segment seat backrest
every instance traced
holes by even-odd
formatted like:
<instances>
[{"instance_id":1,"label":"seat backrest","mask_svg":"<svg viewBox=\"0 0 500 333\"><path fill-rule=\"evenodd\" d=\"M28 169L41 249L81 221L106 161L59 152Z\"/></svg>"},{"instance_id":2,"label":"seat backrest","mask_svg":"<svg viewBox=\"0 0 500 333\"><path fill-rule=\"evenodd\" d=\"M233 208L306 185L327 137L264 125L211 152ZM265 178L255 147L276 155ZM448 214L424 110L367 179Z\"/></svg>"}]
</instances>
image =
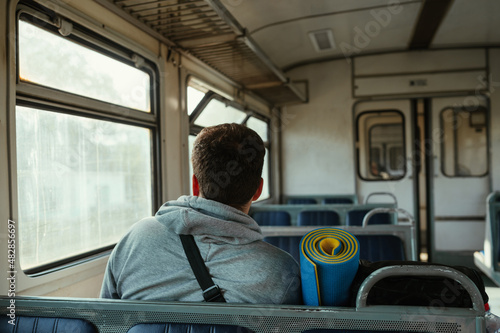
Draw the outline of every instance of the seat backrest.
<instances>
[{"instance_id":1,"label":"seat backrest","mask_svg":"<svg viewBox=\"0 0 500 333\"><path fill-rule=\"evenodd\" d=\"M244 327L231 325L216 325L194 324L165 323L148 323L146 324L138 324L129 329L128 333L166 333L164 332L173 333L253 333L253 331L248 329Z\"/></svg>"},{"instance_id":2,"label":"seat backrest","mask_svg":"<svg viewBox=\"0 0 500 333\"><path fill-rule=\"evenodd\" d=\"M322 226L335 226L340 225L340 218L338 213L334 211L330 210L311 210L307 211L303 211L299 213L297 222L298 226L315 226L313 225Z\"/></svg>"},{"instance_id":3,"label":"seat backrest","mask_svg":"<svg viewBox=\"0 0 500 333\"><path fill-rule=\"evenodd\" d=\"M354 204L353 200L350 198L342 198L338 197L340 198L326 198L322 200L322 204Z\"/></svg>"},{"instance_id":4,"label":"seat backrest","mask_svg":"<svg viewBox=\"0 0 500 333\"><path fill-rule=\"evenodd\" d=\"M392 235L355 235L359 243L360 259L363 259L371 261L392 260L406 260L403 241L399 237Z\"/></svg>"},{"instance_id":5,"label":"seat backrest","mask_svg":"<svg viewBox=\"0 0 500 333\"><path fill-rule=\"evenodd\" d=\"M288 199L287 204L293 205L302 204L317 204L317 202L315 199L311 198L290 198L292 199Z\"/></svg>"},{"instance_id":6,"label":"seat backrest","mask_svg":"<svg viewBox=\"0 0 500 333\"><path fill-rule=\"evenodd\" d=\"M346 219L346 225L351 226L361 226L364 216L371 210L352 210L347 212ZM391 224L391 217L389 213L377 213L370 218L368 223L369 225L384 224Z\"/></svg>"},{"instance_id":7,"label":"seat backrest","mask_svg":"<svg viewBox=\"0 0 500 333\"><path fill-rule=\"evenodd\" d=\"M255 221L261 226L291 226L291 218L289 213L284 211L261 211L259 212L255 212L252 216Z\"/></svg>"},{"instance_id":8,"label":"seat backrest","mask_svg":"<svg viewBox=\"0 0 500 333\"><path fill-rule=\"evenodd\" d=\"M23 332L36 333L65 333L69 332L90 333L96 333L98 332L94 325L88 321L82 319L66 318L38 317L20 316L16 315L13 326L9 321L12 320L6 316L0 316L0 332L5 333L19 333Z\"/></svg>"},{"instance_id":9,"label":"seat backrest","mask_svg":"<svg viewBox=\"0 0 500 333\"><path fill-rule=\"evenodd\" d=\"M267 237L263 240L287 252L294 257L294 258L298 263L300 260L300 242L303 236L274 236L272 237Z\"/></svg>"}]
</instances>

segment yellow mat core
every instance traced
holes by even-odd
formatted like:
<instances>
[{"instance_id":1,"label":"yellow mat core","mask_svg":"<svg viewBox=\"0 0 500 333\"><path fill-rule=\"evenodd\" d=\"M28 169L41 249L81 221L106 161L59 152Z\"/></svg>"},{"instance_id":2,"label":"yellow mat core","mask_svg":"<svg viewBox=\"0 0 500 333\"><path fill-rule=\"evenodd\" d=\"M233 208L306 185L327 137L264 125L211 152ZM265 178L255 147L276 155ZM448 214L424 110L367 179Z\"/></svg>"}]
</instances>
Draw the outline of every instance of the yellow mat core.
<instances>
[{"instance_id":1,"label":"yellow mat core","mask_svg":"<svg viewBox=\"0 0 500 333\"><path fill-rule=\"evenodd\" d=\"M336 255L340 252L341 248L341 242L338 240L334 238L324 238L324 239L320 241L319 246L324 253L331 256Z\"/></svg>"}]
</instances>

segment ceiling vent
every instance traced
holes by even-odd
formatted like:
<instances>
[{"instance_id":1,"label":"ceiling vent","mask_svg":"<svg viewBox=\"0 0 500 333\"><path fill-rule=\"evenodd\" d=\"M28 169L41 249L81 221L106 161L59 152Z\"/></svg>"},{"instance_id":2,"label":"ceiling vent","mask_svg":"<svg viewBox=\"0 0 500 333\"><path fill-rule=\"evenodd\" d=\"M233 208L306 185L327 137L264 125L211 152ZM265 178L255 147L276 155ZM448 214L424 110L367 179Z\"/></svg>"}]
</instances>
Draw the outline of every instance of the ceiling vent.
<instances>
[{"instance_id":1,"label":"ceiling vent","mask_svg":"<svg viewBox=\"0 0 500 333\"><path fill-rule=\"evenodd\" d=\"M333 36L332 30L328 29L324 29L326 30L321 30L310 32L309 31L309 36L316 51L318 52L322 52L332 50L336 48Z\"/></svg>"}]
</instances>

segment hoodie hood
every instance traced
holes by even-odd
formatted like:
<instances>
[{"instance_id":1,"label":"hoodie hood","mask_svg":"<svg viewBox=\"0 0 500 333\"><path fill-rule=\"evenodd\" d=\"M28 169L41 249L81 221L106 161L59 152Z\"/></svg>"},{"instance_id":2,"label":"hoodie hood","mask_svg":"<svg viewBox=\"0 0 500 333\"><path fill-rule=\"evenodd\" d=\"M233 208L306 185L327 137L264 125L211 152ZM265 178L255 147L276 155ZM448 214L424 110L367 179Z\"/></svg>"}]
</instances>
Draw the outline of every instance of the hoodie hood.
<instances>
[{"instance_id":1,"label":"hoodie hood","mask_svg":"<svg viewBox=\"0 0 500 333\"><path fill-rule=\"evenodd\" d=\"M201 241L234 244L246 244L263 239L259 225L248 215L239 210L232 207L215 201L193 196L182 196L175 201L170 201L161 206L155 216L158 221L166 226L168 229L177 234L189 234L195 236L201 236Z\"/></svg>"}]
</instances>

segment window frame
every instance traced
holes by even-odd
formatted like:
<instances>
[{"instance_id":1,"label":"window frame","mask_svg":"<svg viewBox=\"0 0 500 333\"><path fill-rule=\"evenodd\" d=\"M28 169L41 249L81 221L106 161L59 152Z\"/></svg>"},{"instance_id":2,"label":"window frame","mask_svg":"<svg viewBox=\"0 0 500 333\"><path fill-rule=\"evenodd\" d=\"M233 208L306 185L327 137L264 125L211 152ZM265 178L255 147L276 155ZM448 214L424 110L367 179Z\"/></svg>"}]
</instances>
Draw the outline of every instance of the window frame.
<instances>
[{"instance_id":1,"label":"window frame","mask_svg":"<svg viewBox=\"0 0 500 333\"><path fill-rule=\"evenodd\" d=\"M369 114L378 114L386 112L392 112L398 114L401 118L402 133L403 143L403 156L407 157L406 156L406 121L404 115L400 110L394 109L386 109L382 110L370 110L364 111L358 114L355 121L356 127L356 131L355 138L359 143L360 124L360 120L364 115ZM405 178L408 171L407 165L405 162L403 169L404 173L400 176L392 177L385 179L383 177L370 179L371 178L367 178L361 174L361 150L358 145L356 148L356 156L357 154L356 163L356 170L358 177L364 181L370 182L391 181L397 181L401 180ZM392 123L378 123L371 126L368 129L364 129L366 134L367 145L366 150L368 153L368 161L371 162L370 149L372 145L370 132L373 127L386 124L394 124ZM386 157L383 151L381 149L380 153L380 157L385 159ZM367 175L373 175L372 170L367 170Z\"/></svg>"},{"instance_id":2,"label":"window frame","mask_svg":"<svg viewBox=\"0 0 500 333\"><path fill-rule=\"evenodd\" d=\"M272 162L271 153L272 149L271 134L271 118L264 115L252 109L244 107L243 105L234 101L228 99L222 96L213 90L209 88L202 99L194 109L192 113L188 116L189 120L189 131L188 136L197 136L204 127L195 124L196 120L210 102L211 100L215 99L223 103L227 106L230 106L243 112L247 115L240 124L247 126L246 125L248 121L252 117L265 122L267 125L267 137L264 141L264 145L269 154L268 159L268 173L269 177L268 181L269 197L256 202L261 203L273 199L273 187ZM186 101L185 105L187 106L188 92L187 88L191 86L196 89L196 87L189 84L189 81L195 77L188 76L186 82L185 91ZM186 106L185 114L187 115L187 108ZM195 81L199 81L197 77ZM187 146L189 150L189 145L187 145Z\"/></svg>"},{"instance_id":3,"label":"window frame","mask_svg":"<svg viewBox=\"0 0 500 333\"><path fill-rule=\"evenodd\" d=\"M119 44L107 35L96 32L75 21L66 18L44 7L37 5L30 6L21 3L16 6L15 27L15 63L12 67L15 74L15 101L14 106L23 106L63 114L143 128L150 130L151 182L151 212L154 213L160 203L162 189L161 164L161 133L159 88L160 82L159 65L154 58L132 43ZM143 71L149 75L149 92L150 112L142 111L128 107L60 90L46 86L21 80L19 73L19 21L25 21L59 37L67 39L98 53ZM81 264L109 254L110 250L117 244L112 244L87 251L65 258L22 270L27 275L33 277L43 275ZM10 195L15 216L19 216L19 203L17 193L17 161L11 169L13 188ZM58 32L57 24L64 21L72 24L72 30L68 36L64 36ZM11 159L16 162L16 141L15 128L16 124L14 119L13 125L15 130L10 129L14 139L11 145Z\"/></svg>"},{"instance_id":4,"label":"window frame","mask_svg":"<svg viewBox=\"0 0 500 333\"><path fill-rule=\"evenodd\" d=\"M487 107L483 106L478 106L476 110L468 110L468 108L463 106L447 106L442 109L439 114L439 127L442 134L443 132L443 137L440 143L440 170L442 175L448 178L480 178L488 176L490 172L490 154L488 153L490 145L489 125L489 112ZM469 118L467 123L470 127L474 127L471 123L471 119L470 114L480 110L484 111L485 116L486 120L484 128L486 131L485 135L486 141L486 169L485 173L478 175L450 175L445 172L445 155L444 124L443 113L451 109L455 115L460 112L465 112L469 113ZM457 151L458 147L456 146L456 142L454 142L454 150ZM455 125L453 127L454 134L457 130ZM456 162L457 155L455 151L455 164Z\"/></svg>"}]
</instances>

